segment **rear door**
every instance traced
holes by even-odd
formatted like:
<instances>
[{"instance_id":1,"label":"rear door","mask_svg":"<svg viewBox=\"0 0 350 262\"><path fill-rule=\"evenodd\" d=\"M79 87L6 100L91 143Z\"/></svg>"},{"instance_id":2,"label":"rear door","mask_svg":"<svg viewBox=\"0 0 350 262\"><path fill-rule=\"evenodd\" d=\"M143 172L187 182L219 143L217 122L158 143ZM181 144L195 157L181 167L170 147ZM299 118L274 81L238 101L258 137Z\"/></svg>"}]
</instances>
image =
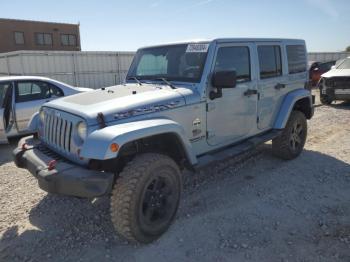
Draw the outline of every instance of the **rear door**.
<instances>
[{"instance_id":1,"label":"rear door","mask_svg":"<svg viewBox=\"0 0 350 262\"><path fill-rule=\"evenodd\" d=\"M272 128L274 120L280 106L282 98L287 91L287 77L283 71L283 63L285 59L282 54L283 48L282 44L278 42L269 42L267 43L257 43L257 48L259 63L259 72L258 89L260 94L260 98L258 102L258 128L261 130L266 130Z\"/></svg>"},{"instance_id":2,"label":"rear door","mask_svg":"<svg viewBox=\"0 0 350 262\"><path fill-rule=\"evenodd\" d=\"M51 100L50 84L42 81L29 80L24 81L16 81L15 93L16 97L15 102L15 113L18 131L23 133L27 131L29 121L34 114L39 111L42 104Z\"/></svg>"}]
</instances>

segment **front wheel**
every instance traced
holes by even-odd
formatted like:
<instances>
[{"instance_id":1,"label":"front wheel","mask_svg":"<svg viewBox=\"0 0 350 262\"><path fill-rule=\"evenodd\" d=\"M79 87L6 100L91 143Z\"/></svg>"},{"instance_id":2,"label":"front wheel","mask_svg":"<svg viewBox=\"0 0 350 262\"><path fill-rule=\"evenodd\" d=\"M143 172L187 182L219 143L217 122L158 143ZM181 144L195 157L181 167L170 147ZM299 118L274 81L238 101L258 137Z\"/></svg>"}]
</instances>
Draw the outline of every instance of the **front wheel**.
<instances>
[{"instance_id":1,"label":"front wheel","mask_svg":"<svg viewBox=\"0 0 350 262\"><path fill-rule=\"evenodd\" d=\"M327 95L321 95L320 98L321 103L325 105L330 105L333 101L333 99Z\"/></svg>"},{"instance_id":2,"label":"front wheel","mask_svg":"<svg viewBox=\"0 0 350 262\"><path fill-rule=\"evenodd\" d=\"M304 147L307 135L307 121L305 116L302 112L298 111L292 111L288 121L281 135L276 138L272 140L272 150L275 155L280 158L288 160L293 159L300 155Z\"/></svg>"},{"instance_id":3,"label":"front wheel","mask_svg":"<svg viewBox=\"0 0 350 262\"><path fill-rule=\"evenodd\" d=\"M131 161L127 164L117 180L112 193L110 210L112 221L117 232L127 239L133 242L149 243L161 236L167 230L174 218L178 208L182 184L180 171L176 163L169 157L161 154L149 153L138 155Z\"/></svg>"}]
</instances>

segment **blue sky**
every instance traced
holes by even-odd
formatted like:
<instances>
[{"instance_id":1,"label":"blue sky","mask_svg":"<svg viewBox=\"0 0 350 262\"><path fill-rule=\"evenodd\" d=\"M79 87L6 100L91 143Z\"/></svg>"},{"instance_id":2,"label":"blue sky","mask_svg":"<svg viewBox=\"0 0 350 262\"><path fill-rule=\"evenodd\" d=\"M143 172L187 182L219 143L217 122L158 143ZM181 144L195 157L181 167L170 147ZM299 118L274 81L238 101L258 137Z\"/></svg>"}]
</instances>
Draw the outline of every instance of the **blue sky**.
<instances>
[{"instance_id":1,"label":"blue sky","mask_svg":"<svg viewBox=\"0 0 350 262\"><path fill-rule=\"evenodd\" d=\"M106 50L111 51L134 50L142 46L168 42L192 39L203 39L221 37L276 37L301 38L306 40L309 51L341 51L350 45L350 0L247 0L243 1L233 0L150 0L146 1L136 0L123 1L101 0L63 0L57 1L45 0L1 1L0 18L11 18L74 23L80 22L81 37L83 50Z\"/></svg>"}]
</instances>

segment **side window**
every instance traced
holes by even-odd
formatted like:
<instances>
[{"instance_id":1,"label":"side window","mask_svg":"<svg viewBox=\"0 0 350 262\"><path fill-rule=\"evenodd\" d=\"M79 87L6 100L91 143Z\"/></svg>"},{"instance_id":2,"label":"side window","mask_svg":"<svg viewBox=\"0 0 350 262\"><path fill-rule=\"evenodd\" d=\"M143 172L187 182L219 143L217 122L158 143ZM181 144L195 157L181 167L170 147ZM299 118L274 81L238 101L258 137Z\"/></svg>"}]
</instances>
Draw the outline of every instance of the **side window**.
<instances>
[{"instance_id":1,"label":"side window","mask_svg":"<svg viewBox=\"0 0 350 262\"><path fill-rule=\"evenodd\" d=\"M64 96L64 94L62 90L56 86L55 86L51 84L49 84L49 87L50 97L60 97Z\"/></svg>"},{"instance_id":2,"label":"side window","mask_svg":"<svg viewBox=\"0 0 350 262\"><path fill-rule=\"evenodd\" d=\"M250 65L250 55L248 47L240 46L235 46L233 47L220 47L218 50L215 65L214 71L230 71L235 70L237 75L237 82L243 82L251 80Z\"/></svg>"},{"instance_id":3,"label":"side window","mask_svg":"<svg viewBox=\"0 0 350 262\"><path fill-rule=\"evenodd\" d=\"M305 47L302 45L288 45L286 48L287 50L288 68L289 74L293 74L297 73L304 72L307 70L306 58L306 54Z\"/></svg>"},{"instance_id":4,"label":"side window","mask_svg":"<svg viewBox=\"0 0 350 262\"><path fill-rule=\"evenodd\" d=\"M39 45L52 45L52 34L50 33L35 33L36 44Z\"/></svg>"},{"instance_id":5,"label":"side window","mask_svg":"<svg viewBox=\"0 0 350 262\"><path fill-rule=\"evenodd\" d=\"M23 45L25 43L24 38L24 33L22 32L14 32L14 34L15 44L19 45Z\"/></svg>"},{"instance_id":6,"label":"side window","mask_svg":"<svg viewBox=\"0 0 350 262\"><path fill-rule=\"evenodd\" d=\"M17 82L16 93L16 101L17 103L45 99L50 97L50 92L48 84L44 82L36 81L24 81L22 82Z\"/></svg>"},{"instance_id":7,"label":"side window","mask_svg":"<svg viewBox=\"0 0 350 262\"><path fill-rule=\"evenodd\" d=\"M77 44L76 36L72 34L61 34L61 45L66 46L76 46Z\"/></svg>"},{"instance_id":8,"label":"side window","mask_svg":"<svg viewBox=\"0 0 350 262\"><path fill-rule=\"evenodd\" d=\"M282 75L281 51L280 46L274 45L270 45L272 46L265 45L267 46L258 46L258 51L260 70L260 79L264 79L268 78L275 77Z\"/></svg>"}]
</instances>

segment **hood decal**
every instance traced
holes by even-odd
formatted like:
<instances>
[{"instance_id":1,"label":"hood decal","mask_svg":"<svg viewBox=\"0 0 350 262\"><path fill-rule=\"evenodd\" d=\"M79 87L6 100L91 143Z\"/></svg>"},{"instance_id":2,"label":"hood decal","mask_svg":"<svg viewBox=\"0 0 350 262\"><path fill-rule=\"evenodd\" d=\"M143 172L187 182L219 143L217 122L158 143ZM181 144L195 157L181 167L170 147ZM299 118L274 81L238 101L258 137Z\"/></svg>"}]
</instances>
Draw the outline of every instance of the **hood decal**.
<instances>
[{"instance_id":1,"label":"hood decal","mask_svg":"<svg viewBox=\"0 0 350 262\"><path fill-rule=\"evenodd\" d=\"M114 115L114 119L121 120L119 119L124 119L129 117L142 115L144 114L157 112L175 108L181 105L181 101L177 100L175 101L171 101L163 104L159 104L149 105L138 108L134 108L134 109L122 112L119 112Z\"/></svg>"}]
</instances>

